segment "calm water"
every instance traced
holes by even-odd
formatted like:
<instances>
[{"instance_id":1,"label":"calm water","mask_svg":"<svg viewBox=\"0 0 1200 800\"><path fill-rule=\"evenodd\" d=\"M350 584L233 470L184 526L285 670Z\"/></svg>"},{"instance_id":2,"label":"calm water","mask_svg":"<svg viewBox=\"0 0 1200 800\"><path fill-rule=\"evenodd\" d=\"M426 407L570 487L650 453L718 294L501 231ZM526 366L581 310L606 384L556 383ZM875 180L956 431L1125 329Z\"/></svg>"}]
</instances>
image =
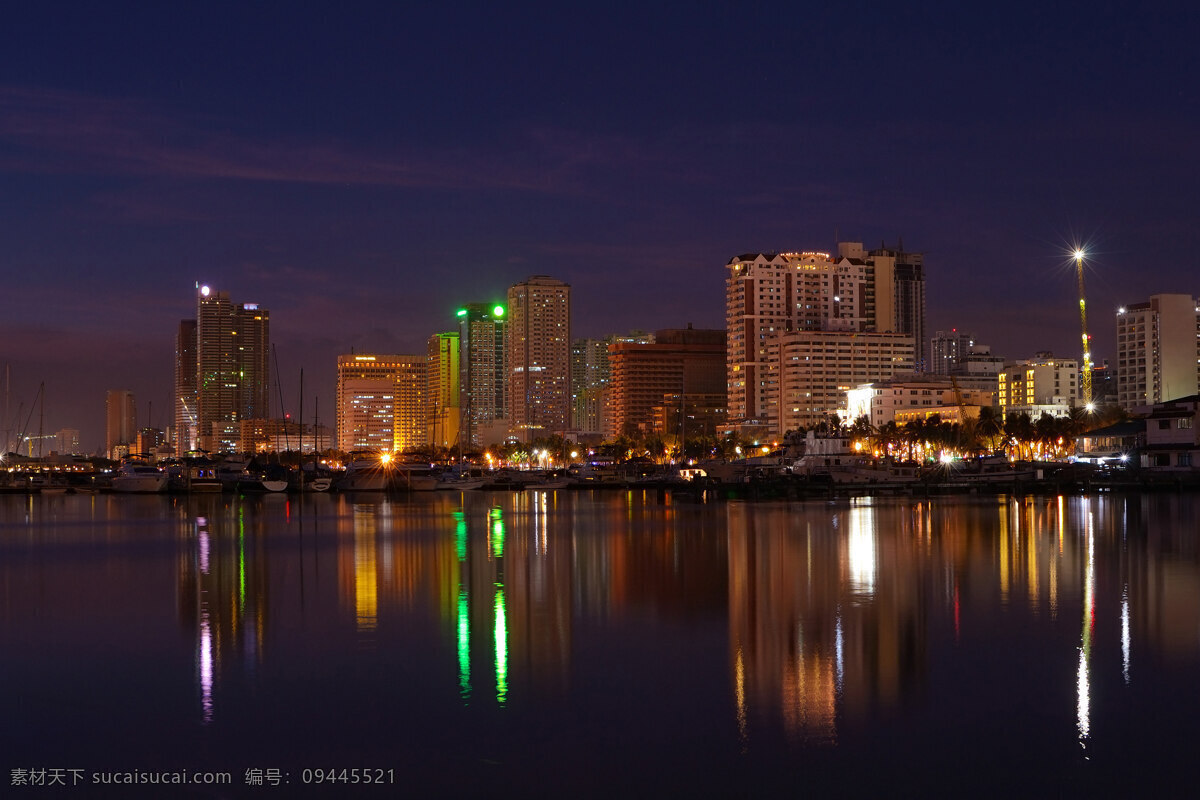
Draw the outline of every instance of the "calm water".
<instances>
[{"instance_id":1,"label":"calm water","mask_svg":"<svg viewBox=\"0 0 1200 800\"><path fill-rule=\"evenodd\" d=\"M4 795L17 769L82 769L83 781L64 796L294 797L423 796L780 795L1069 795L1188 792L1200 739L1200 499L1179 495L781 503L674 503L653 493L473 493L402 498L329 496L285 497L0 496L0 755ZM96 771L230 771L227 788L89 786ZM389 769L396 786L304 785L305 770ZM246 786L246 770L277 770L287 786Z\"/></svg>"}]
</instances>

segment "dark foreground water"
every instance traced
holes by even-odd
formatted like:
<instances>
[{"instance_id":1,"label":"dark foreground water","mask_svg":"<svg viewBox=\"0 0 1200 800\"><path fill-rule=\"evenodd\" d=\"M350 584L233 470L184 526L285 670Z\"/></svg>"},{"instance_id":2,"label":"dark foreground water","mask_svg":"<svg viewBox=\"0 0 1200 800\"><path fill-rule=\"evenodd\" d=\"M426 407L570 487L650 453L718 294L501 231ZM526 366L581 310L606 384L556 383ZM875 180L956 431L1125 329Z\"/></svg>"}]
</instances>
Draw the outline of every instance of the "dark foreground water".
<instances>
[{"instance_id":1,"label":"dark foreground water","mask_svg":"<svg viewBox=\"0 0 1200 800\"><path fill-rule=\"evenodd\" d=\"M204 797L583 796L1191 796L1200 746L1200 500L1178 495L777 503L677 503L653 493L558 493L280 497L0 496L0 796ZM228 772L225 786L196 784L197 772ZM183 773L191 784L148 785Z\"/></svg>"}]
</instances>

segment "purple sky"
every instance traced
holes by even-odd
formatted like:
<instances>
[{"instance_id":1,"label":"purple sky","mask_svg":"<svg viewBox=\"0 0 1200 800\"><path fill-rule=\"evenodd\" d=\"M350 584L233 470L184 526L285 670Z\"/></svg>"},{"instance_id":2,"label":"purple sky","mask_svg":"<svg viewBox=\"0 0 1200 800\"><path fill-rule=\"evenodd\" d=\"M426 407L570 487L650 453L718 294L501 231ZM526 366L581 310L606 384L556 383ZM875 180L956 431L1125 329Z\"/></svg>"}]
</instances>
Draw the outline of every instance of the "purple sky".
<instances>
[{"instance_id":1,"label":"purple sky","mask_svg":"<svg viewBox=\"0 0 1200 800\"><path fill-rule=\"evenodd\" d=\"M346 4L315 11L292 4L207 3L188 9L117 3L9 9L0 37L0 365L11 365L11 406L0 429L23 427L41 380L46 382L45 430L79 427L86 451L102 445L105 389L128 388L136 392L141 424L168 425L175 326L193 313L197 280L269 308L287 410L298 413L298 371L305 369L307 419L319 397L321 418L331 423L335 356L351 349L422 353L428 334L452 328L458 303L499 299L508 285L536 273L572 283L575 337L678 326L722 327L724 265L732 255L754 251L833 249L837 239L897 243L926 254L930 330L957 325L1012 359L1043 349L1079 356L1074 272L1064 253L1076 238L1089 242L1088 297L1097 357L1113 356L1114 308L1158 292L1200 292L1195 269L1200 76L1191 39L1198 13L1181 4L1075 11L1044 3L979 11L970 4L923 4L910 11L882 11L874 5L760 2L701 12L676 5L655 10L569 4Z\"/></svg>"}]
</instances>

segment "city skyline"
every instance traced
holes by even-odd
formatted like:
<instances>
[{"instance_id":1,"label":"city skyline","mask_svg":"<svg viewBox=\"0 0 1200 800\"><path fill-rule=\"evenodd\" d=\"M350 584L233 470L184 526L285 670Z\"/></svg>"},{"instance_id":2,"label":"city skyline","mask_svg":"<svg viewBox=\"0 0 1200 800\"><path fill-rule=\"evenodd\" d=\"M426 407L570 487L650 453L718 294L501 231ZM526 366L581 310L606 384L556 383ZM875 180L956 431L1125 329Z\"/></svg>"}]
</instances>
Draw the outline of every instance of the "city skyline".
<instances>
[{"instance_id":1,"label":"city skyline","mask_svg":"<svg viewBox=\"0 0 1200 800\"><path fill-rule=\"evenodd\" d=\"M18 9L0 39L0 235L9 303L0 319L0 360L11 367L10 416L26 415L45 381L45 430L78 429L83 450L101 449L106 390L127 387L165 428L172 399L174 338L196 281L270 308L286 411L298 412L299 372L325 423L332 423L336 356L347 351L423 354L430 334L455 329L454 311L464 302L503 301L506 288L530 275L549 274L573 286L572 337L601 338L624 330L723 326L723 265L738 253L834 249L839 240L925 252L928 330L968 329L1006 359L1029 358L1039 350L1078 360L1078 319L1071 248L1086 244L1089 318L1095 361L1115 363L1116 307L1162 293L1198 294L1189 257L1197 245L1193 142L1200 115L1186 33L1170 7L1134 14L1111 8L1079 19L1070 9L814 9L769 3L680 19L664 9L631 16L590 8L513 11L362 6L328 16L236 8L123 15L111 9L60 15L39 8Z\"/></svg>"}]
</instances>

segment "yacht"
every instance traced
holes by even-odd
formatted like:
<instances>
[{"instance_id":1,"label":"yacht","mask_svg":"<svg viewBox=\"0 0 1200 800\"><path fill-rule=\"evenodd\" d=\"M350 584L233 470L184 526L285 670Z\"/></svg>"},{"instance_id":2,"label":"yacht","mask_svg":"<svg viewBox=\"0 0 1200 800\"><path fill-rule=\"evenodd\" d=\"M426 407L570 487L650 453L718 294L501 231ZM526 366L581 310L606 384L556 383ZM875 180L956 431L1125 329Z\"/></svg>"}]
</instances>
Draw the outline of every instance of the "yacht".
<instances>
[{"instance_id":1,"label":"yacht","mask_svg":"<svg viewBox=\"0 0 1200 800\"><path fill-rule=\"evenodd\" d=\"M112 480L112 488L113 492L130 493L160 493L166 491L168 480L168 475L151 464L127 462L121 465L116 475Z\"/></svg>"}]
</instances>

